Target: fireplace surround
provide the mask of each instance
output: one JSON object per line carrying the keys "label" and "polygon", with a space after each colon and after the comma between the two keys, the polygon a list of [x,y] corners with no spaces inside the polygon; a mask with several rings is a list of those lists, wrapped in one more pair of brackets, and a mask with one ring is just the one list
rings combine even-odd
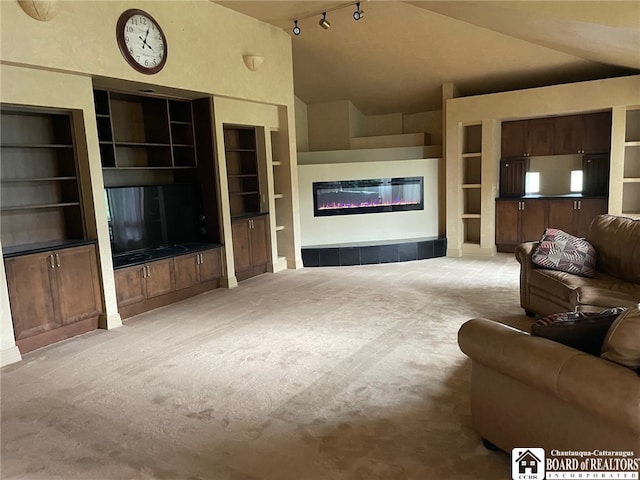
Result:
{"label": "fireplace surround", "polygon": [[424,210],[424,177],[397,177],[393,178],[386,178],[313,182],[314,217],[324,216],[345,215],[418,210]]}

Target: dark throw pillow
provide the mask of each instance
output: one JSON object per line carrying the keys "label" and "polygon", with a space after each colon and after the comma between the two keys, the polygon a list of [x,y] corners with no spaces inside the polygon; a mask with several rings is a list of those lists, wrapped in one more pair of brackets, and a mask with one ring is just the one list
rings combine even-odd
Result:
{"label": "dark throw pillow", "polygon": [[584,239],[578,238],[558,229],[547,228],[532,256],[532,262],[540,267],[548,269],[561,271],[585,277],[593,277],[595,274],[596,256],[596,252],[593,246]]}
{"label": "dark throw pillow", "polygon": [[570,312],[554,314],[537,320],[531,327],[531,334],[546,338],[593,355],[599,356],[605,338],[610,327],[617,317],[624,312],[625,308],[619,307],[597,312]]}

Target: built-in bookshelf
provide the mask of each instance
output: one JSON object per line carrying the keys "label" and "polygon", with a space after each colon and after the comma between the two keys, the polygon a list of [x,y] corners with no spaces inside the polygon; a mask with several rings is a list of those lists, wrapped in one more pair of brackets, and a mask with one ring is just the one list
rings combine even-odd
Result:
{"label": "built-in bookshelf", "polygon": [[2,105],[0,109],[1,160],[0,165],[0,210],[2,223],[1,238],[4,247],[42,242],[80,240],[85,238],[85,233],[70,112],[46,109],[34,109]]}
{"label": "built-in bookshelf", "polygon": [[640,107],[635,108],[628,108],[626,112],[625,135],[625,147],[623,173],[622,214],[625,215],[640,218]]}
{"label": "built-in bookshelf", "polygon": [[462,215],[462,220],[464,228],[463,239],[463,243],[478,246],[480,245],[481,205],[482,165],[482,124],[471,124],[462,127],[462,144],[461,153],[462,177],[461,192],[463,204]]}

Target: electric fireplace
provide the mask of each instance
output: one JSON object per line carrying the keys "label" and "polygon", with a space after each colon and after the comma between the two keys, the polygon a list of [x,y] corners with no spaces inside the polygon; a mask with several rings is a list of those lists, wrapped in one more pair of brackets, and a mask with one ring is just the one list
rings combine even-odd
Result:
{"label": "electric fireplace", "polygon": [[398,178],[386,178],[359,180],[347,180],[313,183],[314,205],[314,216],[326,216],[359,214],[416,210],[424,210],[424,177],[402,177]]}

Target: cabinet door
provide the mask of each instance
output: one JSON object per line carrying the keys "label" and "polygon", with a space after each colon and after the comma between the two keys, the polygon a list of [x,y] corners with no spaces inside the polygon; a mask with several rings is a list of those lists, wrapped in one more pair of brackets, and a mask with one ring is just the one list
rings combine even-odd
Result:
{"label": "cabinet door", "polygon": [[555,123],[553,118],[541,118],[528,121],[527,130],[527,149],[530,156],[546,156],[553,155],[553,151],[554,129]]}
{"label": "cabinet door", "polygon": [[546,200],[524,200],[522,203],[522,207],[520,213],[520,223],[521,229],[520,242],[537,241],[541,238],[545,230],[547,223],[547,206],[548,204]]}
{"label": "cabinet door", "polygon": [[522,202],[513,200],[515,201],[496,201],[496,244],[518,244],[520,238],[518,225],[519,223],[519,209]]}
{"label": "cabinet door", "polygon": [[567,199],[557,199],[555,200],[549,200],[549,220],[548,224],[550,228],[560,229],[569,234],[575,235],[575,219],[574,217],[577,204],[577,200]]}
{"label": "cabinet door", "polygon": [[251,242],[251,257],[253,266],[266,265],[269,259],[268,251],[267,222],[268,216],[264,215],[252,219],[250,232]]}
{"label": "cabinet door", "polygon": [[609,191],[609,171],[610,163],[608,154],[603,154],[599,155],[585,155],[583,158],[583,195],[588,196],[607,196]]}
{"label": "cabinet door", "polygon": [[200,281],[204,282],[213,280],[222,276],[220,249],[212,249],[200,253],[201,262],[199,266],[200,272]]}
{"label": "cabinet door", "polygon": [[5,265],[9,296],[16,340],[23,339],[61,326],[54,307],[52,277],[54,276],[53,259],[50,252],[10,258],[5,260]]}
{"label": "cabinet door", "polygon": [[584,153],[606,153],[611,151],[611,125],[612,121],[611,112],[602,112],[599,113],[583,115],[583,144],[582,148]]}
{"label": "cabinet door", "polygon": [[606,214],[608,210],[608,201],[605,197],[601,199],[585,199],[579,200],[577,222],[575,235],[579,237],[587,237],[589,233],[590,224],[595,217],[600,214]]}
{"label": "cabinet door", "polygon": [[102,298],[98,278],[97,262],[94,244],[79,247],[64,249],[54,252],[57,289],[57,294],[62,324],[71,324],[88,318],[95,317],[102,313]]}
{"label": "cabinet door", "polygon": [[555,117],[555,132],[553,153],[557,155],[582,153],[583,143],[583,115],[570,115],[570,116]]}
{"label": "cabinet door", "polygon": [[151,298],[157,296],[169,293],[175,290],[173,267],[173,259],[167,259],[165,260],[159,260],[147,264],[146,289],[147,298]]}
{"label": "cabinet door", "polygon": [[501,149],[502,147],[501,157],[503,158],[522,157],[528,153],[526,144],[527,126],[527,121],[513,121],[511,122],[504,122],[502,125],[501,136]]}
{"label": "cabinet door", "polygon": [[175,289],[178,290],[192,286],[199,283],[198,266],[198,254],[193,254],[189,255],[185,255],[173,258],[174,265],[175,281]]}
{"label": "cabinet door", "polygon": [[117,299],[117,304],[120,307],[140,302],[146,299],[145,270],[145,265],[141,266],[136,266],[115,270],[114,274]]}
{"label": "cabinet door", "polygon": [[500,197],[520,197],[524,195],[525,191],[525,178],[528,164],[527,159],[502,160],[500,163]]}
{"label": "cabinet door", "polygon": [[234,258],[234,264],[236,272],[244,270],[252,266],[250,243],[249,220],[244,219],[235,221],[232,224],[232,234]]}

